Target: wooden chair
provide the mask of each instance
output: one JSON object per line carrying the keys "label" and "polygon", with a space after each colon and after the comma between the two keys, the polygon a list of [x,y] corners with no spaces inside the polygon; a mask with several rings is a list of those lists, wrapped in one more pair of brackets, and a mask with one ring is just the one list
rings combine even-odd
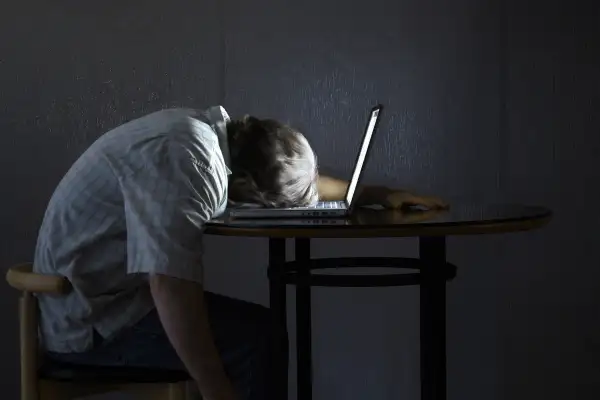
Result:
{"label": "wooden chair", "polygon": [[37,274],[32,272],[32,264],[27,263],[14,266],[7,271],[6,279],[10,286],[23,292],[19,300],[20,342],[21,400],[66,400],[91,395],[115,391],[129,392],[143,399],[185,400],[187,383],[190,379],[186,373],[175,371],[156,370],[147,368],[74,366],[45,360],[39,350],[38,329],[38,314],[37,299],[33,294],[64,295],[70,292],[71,286],[68,280],[62,277]]}

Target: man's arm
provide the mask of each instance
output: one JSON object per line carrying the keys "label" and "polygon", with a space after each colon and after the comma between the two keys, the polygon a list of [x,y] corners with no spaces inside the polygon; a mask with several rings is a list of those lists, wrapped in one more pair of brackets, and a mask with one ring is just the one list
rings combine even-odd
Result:
{"label": "man's arm", "polygon": [[317,185],[319,196],[320,201],[335,201],[342,200],[346,192],[349,182],[323,175],[319,175]]}
{"label": "man's arm", "polygon": [[152,274],[149,278],[150,288],[160,320],[171,343],[190,374],[197,384],[204,399],[211,400],[232,400],[237,399],[232,384],[226,374],[211,332],[204,299],[203,288],[201,284],[159,274]]}
{"label": "man's arm", "polygon": [[213,133],[207,125],[197,124],[194,119],[177,122],[178,133],[165,142],[163,151],[153,153],[152,157],[144,158],[146,154],[137,156],[144,168],[124,176],[121,183],[125,207],[125,219],[127,230],[127,274],[147,274],[151,294],[163,328],[172,346],[197,385],[204,399],[211,400],[237,400],[233,383],[228,379],[211,333],[205,303],[202,284],[203,280],[202,244],[204,224],[209,221],[226,199],[227,174],[223,165],[211,163],[208,159],[202,158],[204,153],[209,154],[212,147],[197,149],[202,143],[192,145],[181,132],[188,129],[195,134]]}
{"label": "man's arm", "polygon": [[[415,195],[407,191],[401,190],[396,190],[382,186],[358,186],[356,193],[356,202],[360,205],[378,204],[388,208],[396,209],[408,206],[423,206],[431,209],[446,208],[449,206],[442,200],[435,197]],[[320,200],[325,201],[332,201],[343,200],[350,182],[324,175],[319,175],[317,185]]]}
{"label": "man's arm", "polygon": [[[348,181],[343,180],[324,175],[319,175],[317,184],[320,201],[336,201],[343,200],[346,194],[349,183]],[[383,191],[384,187],[368,186],[359,186],[356,191],[357,201],[358,204],[368,204],[371,202],[377,202],[378,199],[373,198],[372,194],[377,190]]]}

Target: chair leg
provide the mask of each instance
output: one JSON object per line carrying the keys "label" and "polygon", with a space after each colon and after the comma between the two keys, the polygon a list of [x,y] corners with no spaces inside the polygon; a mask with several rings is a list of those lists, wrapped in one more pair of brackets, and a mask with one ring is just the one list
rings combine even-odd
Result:
{"label": "chair leg", "polygon": [[187,382],[178,382],[169,384],[167,400],[187,400],[187,391],[188,387]]}
{"label": "chair leg", "polygon": [[128,390],[128,391],[134,395],[136,399],[143,400],[187,400],[187,382],[178,382],[176,383],[171,383],[167,384],[163,383],[151,384],[137,386]]}

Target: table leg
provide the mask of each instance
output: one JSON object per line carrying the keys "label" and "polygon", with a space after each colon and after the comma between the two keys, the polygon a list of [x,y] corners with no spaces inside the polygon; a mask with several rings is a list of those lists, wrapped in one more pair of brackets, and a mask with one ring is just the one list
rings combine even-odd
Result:
{"label": "table leg", "polygon": [[424,261],[421,271],[420,300],[420,331],[421,375],[421,400],[446,400],[446,289],[444,265],[446,258],[446,242],[445,237],[420,237],[419,250],[421,260]]}
{"label": "table leg", "polygon": [[[301,262],[298,273],[298,282],[296,286],[296,300],[297,364],[297,399],[308,400],[312,399],[312,357],[311,334],[311,288],[307,279],[302,279],[303,277],[307,278],[310,274],[310,269],[306,264],[304,269]],[[296,261],[306,261],[310,259],[310,239],[306,238],[297,238],[295,241],[295,257]]]}
{"label": "table leg", "polygon": [[273,317],[274,347],[274,356],[272,373],[273,377],[272,381],[275,399],[282,400],[288,398],[288,380],[289,352],[287,330],[286,295],[286,284],[282,276],[284,272],[283,266],[286,261],[286,240],[281,238],[269,238],[269,262],[270,306]]}

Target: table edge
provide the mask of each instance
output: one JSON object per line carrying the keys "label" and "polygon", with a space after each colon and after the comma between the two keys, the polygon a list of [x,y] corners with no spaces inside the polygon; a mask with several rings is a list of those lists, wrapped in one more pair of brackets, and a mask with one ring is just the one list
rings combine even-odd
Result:
{"label": "table edge", "polygon": [[321,226],[315,227],[285,227],[281,228],[265,227],[237,227],[213,225],[209,224],[205,225],[205,234],[220,236],[247,237],[290,238],[362,238],[450,236],[497,234],[527,231],[541,228],[549,223],[554,215],[550,211],[537,217],[509,219],[497,222],[485,222],[469,224],[451,223],[430,226],[400,225],[385,227],[362,227],[358,226],[352,227]]}

